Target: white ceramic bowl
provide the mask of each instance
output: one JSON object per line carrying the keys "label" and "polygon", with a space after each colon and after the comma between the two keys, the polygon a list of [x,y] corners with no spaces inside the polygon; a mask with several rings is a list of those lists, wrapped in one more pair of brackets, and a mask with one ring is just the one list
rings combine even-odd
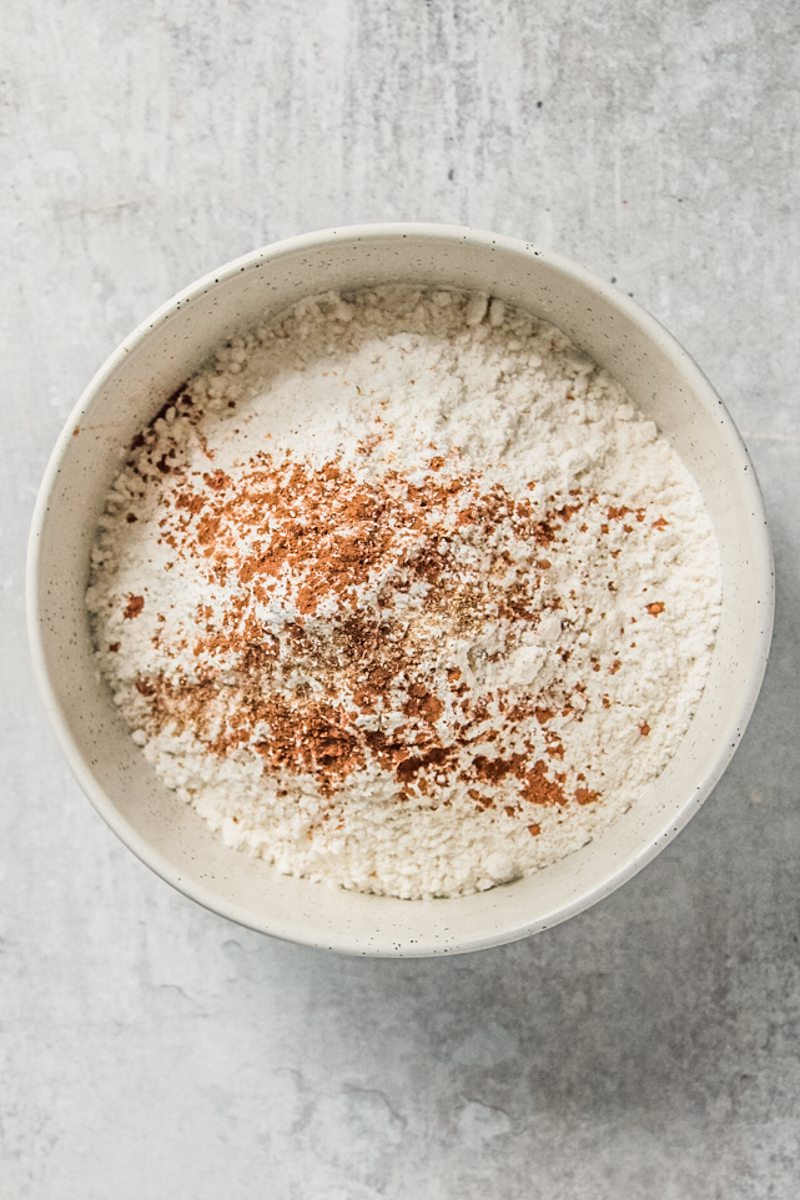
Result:
{"label": "white ceramic bowl", "polygon": [[[749,458],[721,402],[692,360],[663,328],[632,301],[576,265],[524,243],[463,228],[429,225],[382,225],[333,230],[284,241],[241,258],[187,288],[146,320],[106,362],[82,396],[54,450],[38,497],[30,543],[28,579],[29,626],[35,667],[47,707],[75,775],[101,815],[134,853],[168,882],[211,910],[259,931],[303,943],[354,953],[399,956],[454,953],[503,943],[550,927],[606,896],[653,858],[691,817],[719,779],[746,727],[767,661],[773,613],[772,557],[760,494]],[[220,341],[311,293],[393,281],[484,289],[561,327],[617,379],[671,440],[701,486],[720,541],[724,579],[723,609],[718,639],[706,691],[681,748],[662,775],[625,816],[581,850],[539,873],[479,895],[435,901],[407,901],[345,892],[283,875],[224,846],[197,815],[163,788],[124,728],[94,665],[84,601],[90,547],[106,493],[133,436]]]}

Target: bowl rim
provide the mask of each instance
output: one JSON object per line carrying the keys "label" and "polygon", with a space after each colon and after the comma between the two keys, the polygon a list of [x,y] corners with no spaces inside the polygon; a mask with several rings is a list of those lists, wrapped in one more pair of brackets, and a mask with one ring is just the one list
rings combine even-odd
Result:
{"label": "bowl rim", "polygon": [[[238,257],[198,278],[155,309],[110,353],[84,389],[65,422],[49,458],[35,501],[27,549],[26,574],[26,618],[33,671],[44,706],[73,776],[99,815],[135,856],[171,886],[211,912],[257,932],[302,945],[369,957],[412,957],[452,955],[509,943],[556,925],[593,906],[620,887],[652,860],[685,826],[719,781],[741,740],[755,706],[768,661],[774,620],[775,589],[773,553],[762,495],[749,453],[730,414],[703,372],[674,336],[640,304],[574,261],[531,242],[467,226],[443,223],[381,222],[334,227],[278,240]],[[724,745],[670,821],[669,828],[605,874],[601,880],[553,912],[546,921],[516,921],[499,927],[495,935],[464,938],[445,947],[432,941],[400,948],[387,937],[385,946],[368,943],[350,932],[321,941],[301,926],[289,933],[275,929],[268,913],[260,920],[241,906],[220,897],[204,883],[184,880],[179,869],[131,827],[93,776],[85,756],[73,736],[57,693],[44,647],[40,607],[41,539],[51,494],[79,418],[131,351],[178,308],[240,273],[291,254],[340,241],[389,241],[411,237],[472,245],[488,251],[498,249],[539,260],[618,309],[669,358],[696,397],[718,417],[731,439],[731,449],[740,461],[740,484],[749,494],[756,556],[752,577],[765,617],[757,636],[755,667],[740,698],[739,718]]]}

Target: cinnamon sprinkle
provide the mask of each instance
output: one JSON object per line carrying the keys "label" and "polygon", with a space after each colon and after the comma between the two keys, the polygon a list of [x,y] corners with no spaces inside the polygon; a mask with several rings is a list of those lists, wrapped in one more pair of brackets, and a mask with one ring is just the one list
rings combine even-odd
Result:
{"label": "cinnamon sprinkle", "polygon": [[144,600],[143,596],[130,594],[124,609],[123,614],[124,618],[129,620],[137,617],[142,611],[144,607]]}
{"label": "cinnamon sprinkle", "polygon": [[[513,753],[503,756],[502,743],[517,736],[520,722],[531,716],[543,728],[561,711],[571,714],[570,694],[560,689],[546,706],[542,694],[510,706],[507,687],[485,702],[463,698],[462,667],[447,663],[442,677],[414,664],[430,657],[419,650],[444,627],[466,636],[488,622],[505,629],[508,648],[560,600],[543,592],[541,577],[515,565],[513,546],[551,544],[584,502],[575,488],[567,505],[554,498],[543,510],[530,498],[514,499],[498,484],[486,490],[475,475],[445,471],[445,459],[434,455],[423,483],[390,469],[379,483],[364,480],[338,459],[319,466],[258,452],[237,481],[220,469],[204,473],[200,482],[178,471],[160,527],[176,546],[178,557],[201,565],[211,583],[239,581],[232,602],[220,612],[201,604],[196,617],[203,631],[192,644],[199,666],[192,679],[163,673],[146,684],[153,729],[193,730],[211,754],[223,757],[250,745],[270,770],[311,777],[322,795],[333,797],[370,759],[394,775],[402,796],[428,795],[432,786],[464,786],[480,808],[493,807],[493,798],[473,785],[515,780],[519,799],[529,804],[562,806],[570,802],[566,773],[554,771],[548,761],[564,759],[564,745],[558,734],[529,735]],[[469,752],[474,727],[511,708],[511,715],[484,736],[498,743],[492,757]],[[263,623],[262,613],[279,599],[288,614],[281,637]],[[483,561],[480,573],[465,573],[460,563],[480,550]],[[417,615],[409,623],[399,599],[418,596]],[[236,662],[234,689],[213,663]],[[315,692],[297,684],[287,688],[287,674],[315,680]],[[376,590],[377,606],[362,604],[364,589]],[[389,731],[384,724],[391,711],[403,716]]]}

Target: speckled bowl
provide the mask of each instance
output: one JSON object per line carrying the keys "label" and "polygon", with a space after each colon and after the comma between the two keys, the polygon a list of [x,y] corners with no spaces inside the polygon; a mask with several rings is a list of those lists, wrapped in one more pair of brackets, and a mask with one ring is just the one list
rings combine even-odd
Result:
{"label": "speckled bowl", "polygon": [[[236,260],[181,292],[147,319],[106,362],[82,396],[54,450],[39,494],[31,534],[28,577],[29,628],[35,667],[47,707],[75,775],[101,815],[129,848],[164,879],[202,905],[245,926],[293,941],[364,955],[436,955],[479,949],[541,931],[601,900],[651,860],[691,817],[716,783],[737,746],[755,702],[767,660],[774,608],[771,554],[762,503],[750,460],[731,420],[703,375],[674,339],[636,304],[582,268],[528,244],[463,228],[429,225],[383,225],[333,230],[284,241]],[[584,848],[538,874],[478,895],[448,900],[408,901],[351,893],[283,876],[264,864],[227,849],[196,814],[165,791],[126,731],[95,668],[84,601],[90,546],[107,491],[134,434],[222,339],[305,296],[329,289],[392,281],[436,284],[486,290],[561,327],[620,381],[667,435],[701,486],[719,537],[724,575],[723,612],[710,678],[697,713],[676,757],[630,811]]]}

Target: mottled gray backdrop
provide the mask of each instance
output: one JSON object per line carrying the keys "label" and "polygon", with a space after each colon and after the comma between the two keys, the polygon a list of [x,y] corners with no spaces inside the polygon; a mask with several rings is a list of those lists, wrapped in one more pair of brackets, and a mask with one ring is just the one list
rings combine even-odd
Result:
{"label": "mottled gray backdrop", "polygon": [[[6,0],[0,18],[3,272],[2,686],[0,1180],[2,1200],[193,1200],[542,1197],[742,1200],[796,1197],[800,1143],[799,837],[800,447],[798,440],[798,23],[792,0],[640,0],[428,0]],[[465,222],[532,239],[576,258],[638,298],[685,342],[720,390],[750,445],[767,496],[780,573],[775,649],[762,700],[734,765],[692,825],[652,866],[600,907],[528,943],[447,962],[354,962],[271,942],[220,921],[169,890],[114,840],[72,783],[31,689],[23,629],[23,553],[32,500],[54,438],[88,377],[122,337],[170,293],[221,262],[277,237],[336,224],[398,218]]]}

